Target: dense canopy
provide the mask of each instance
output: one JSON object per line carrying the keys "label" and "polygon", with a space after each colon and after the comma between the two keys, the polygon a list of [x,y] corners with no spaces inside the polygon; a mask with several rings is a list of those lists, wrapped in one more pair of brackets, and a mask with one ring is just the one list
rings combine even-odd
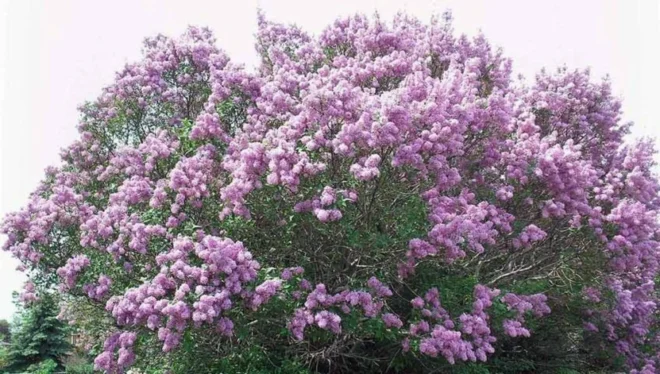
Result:
{"label": "dense canopy", "polygon": [[88,336],[97,369],[115,374],[133,366],[175,372],[218,372],[250,362],[251,369],[332,372],[428,372],[502,365],[515,372],[514,362],[532,364],[517,371],[556,372],[550,362],[575,371],[627,369],[634,373],[653,373],[660,368],[657,301],[659,184],[652,172],[654,151],[652,141],[623,142],[631,125],[621,122],[621,105],[606,80],[595,82],[586,71],[542,72],[530,83],[512,77],[512,63],[483,37],[454,36],[449,14],[426,23],[402,14],[390,22],[359,15],[338,20],[315,37],[294,26],[275,24],[260,15],[256,47],[262,63],[252,70],[230,61],[207,29],[191,27],[179,38],[160,36],[145,40],[143,59],[122,69],[97,100],[81,106],[80,138],[62,151],[62,165],[49,169],[24,209],[7,216],[1,230],[9,237],[4,247],[20,260],[30,279],[21,297],[26,303],[57,287],[67,308],[61,313]]}

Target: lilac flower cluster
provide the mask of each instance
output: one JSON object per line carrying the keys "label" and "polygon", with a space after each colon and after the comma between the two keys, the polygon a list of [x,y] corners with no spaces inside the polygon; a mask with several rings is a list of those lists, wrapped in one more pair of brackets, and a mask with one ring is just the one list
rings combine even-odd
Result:
{"label": "lilac flower cluster", "polygon": [[268,302],[277,292],[281,290],[282,284],[282,280],[278,279],[273,279],[265,281],[256,287],[253,295],[249,300],[248,304],[253,310],[257,310],[261,305]]}
{"label": "lilac flower cluster", "polygon": [[161,130],[156,134],[149,134],[141,144],[137,147],[125,146],[115,152],[113,157],[109,160],[109,164],[106,168],[100,167],[96,171],[98,181],[105,181],[113,177],[123,174],[127,176],[147,176],[152,174],[159,161],[167,159],[179,148],[179,141],[174,138],[165,130]]}
{"label": "lilac flower cluster", "polygon": [[381,161],[381,157],[377,154],[373,154],[364,159],[362,163],[358,163],[351,165],[350,170],[351,174],[356,178],[363,181],[367,181],[375,178],[379,176],[380,174],[378,167]]}
{"label": "lilac flower cluster", "polygon": [[[259,265],[244,248],[242,243],[212,236],[204,236],[197,244],[188,238],[175,239],[172,249],[166,253],[159,254],[156,259],[162,270],[150,281],[136,288],[127,290],[123,296],[113,296],[108,300],[106,307],[120,325],[142,325],[152,330],[158,330],[158,337],[163,343],[163,351],[167,352],[179,345],[181,334],[190,323],[199,326],[204,323],[217,324],[219,329],[225,334],[230,334],[232,323],[221,315],[233,305],[232,297],[237,296],[243,297],[247,290],[244,286],[255,280]],[[270,283],[257,288],[256,295],[251,301],[253,305],[258,306],[255,298],[260,296],[260,302],[265,302],[272,289]],[[193,256],[203,262],[203,267],[190,265]],[[173,293],[172,300],[166,297]],[[189,295],[195,301],[190,302]]]}
{"label": "lilac flower cluster", "polygon": [[99,301],[104,299],[110,290],[111,284],[112,286],[112,281],[109,277],[105,275],[101,275],[98,279],[98,284],[88,284],[83,287],[83,291],[87,294],[89,298]]}
{"label": "lilac flower cluster", "polygon": [[96,370],[102,370],[109,373],[119,373],[124,372],[123,369],[131,366],[135,360],[135,355],[133,351],[133,346],[137,338],[136,332],[118,332],[111,335],[105,340],[102,353],[95,358],[94,365]]}
{"label": "lilac flower cluster", "polygon": [[441,196],[437,189],[433,189],[422,194],[432,209],[429,219],[434,225],[428,235],[428,240],[414,239],[410,241],[406,264],[402,264],[399,269],[400,276],[405,277],[414,272],[415,261],[438,253],[438,248],[445,249],[444,258],[448,263],[467,256],[462,247],[466,247],[477,253],[482,253],[485,249],[484,245],[492,245],[496,243],[496,237],[501,233],[508,233],[512,230],[510,224],[515,217],[501,209],[484,201],[474,205],[475,194],[464,190],[456,197]]}
{"label": "lilac flower cluster", "polygon": [[534,242],[543,240],[548,234],[533,224],[532,224],[525,227],[517,238],[513,239],[512,243],[514,247],[519,248],[523,246],[528,246]]}
{"label": "lilac flower cluster", "polygon": [[[214,165],[215,148],[209,144],[209,146],[200,148],[195,156],[183,159],[175,166],[170,173],[170,180],[168,186],[176,195],[174,204],[172,204],[170,209],[172,214],[177,214],[185,202],[189,202],[193,207],[197,208],[201,207],[202,199],[209,196],[211,186],[209,186],[211,178],[214,172],[215,163]],[[157,198],[151,200],[151,207],[160,207],[163,203]],[[156,196],[161,196],[161,194],[153,194]]]}
{"label": "lilac flower cluster", "polygon": [[288,281],[292,279],[294,276],[298,276],[303,274],[304,273],[304,269],[302,267],[298,266],[297,267],[287,268],[283,269],[280,276],[284,281]]}
{"label": "lilac flower cluster", "polygon": [[[496,341],[489,326],[489,317],[486,311],[493,304],[493,298],[499,294],[499,290],[490,289],[481,285],[475,286],[474,295],[475,299],[471,313],[464,313],[459,318],[459,328],[445,309],[440,304],[440,295],[437,289],[430,289],[425,295],[424,299],[418,297],[412,300],[411,304],[417,309],[421,309],[421,319],[417,322],[410,324],[409,334],[412,339],[420,339],[419,349],[421,353],[433,357],[441,355],[451,363],[458,361],[486,361],[488,355],[495,351],[492,344]],[[410,344],[410,339],[404,342],[404,347]]]}
{"label": "lilac flower cluster", "polygon": [[24,284],[23,289],[19,296],[19,300],[23,303],[28,304],[35,301],[39,300],[39,298],[36,293],[35,291],[35,287],[34,283],[28,281]]}
{"label": "lilac flower cluster", "polygon": [[92,216],[80,225],[81,235],[80,243],[82,246],[105,250],[112,255],[116,261],[130,250],[142,254],[146,253],[150,240],[154,237],[165,237],[167,233],[164,227],[160,225],[144,225],[137,214],[129,214],[129,208],[127,204],[123,203],[119,205],[109,205],[107,209]]}
{"label": "lilac flower cluster", "polygon": [[82,270],[90,265],[90,261],[86,255],[77,255],[66,261],[66,265],[58,269],[57,270],[57,274],[62,280],[62,284],[61,286],[63,290],[71,289],[75,286],[76,280],[79,274]]}
{"label": "lilac flower cluster", "polygon": [[[304,339],[304,331],[307,326],[316,326],[322,329],[328,330],[336,334],[341,333],[341,316],[332,310],[337,309],[346,314],[359,309],[366,318],[375,318],[380,315],[386,326],[392,328],[401,328],[403,323],[397,315],[392,313],[382,313],[385,298],[392,296],[392,291],[373,276],[367,283],[371,292],[362,291],[346,290],[336,294],[330,294],[324,284],[319,284],[308,294],[303,307],[296,309],[295,313],[289,324],[289,329],[296,340]],[[307,288],[303,284],[302,288]]]}
{"label": "lilac flower cluster", "polygon": [[524,295],[517,295],[512,293],[508,293],[501,298],[501,299],[507,306],[509,310],[513,311],[515,315],[513,320],[509,319],[503,320],[503,327],[506,334],[512,337],[523,336],[529,337],[531,332],[522,325],[525,321],[525,315],[528,311],[537,317],[541,317],[550,313],[551,311],[546,303],[547,298],[544,294]]}
{"label": "lilac flower cluster", "polygon": [[337,193],[347,194],[350,200],[350,194],[342,190],[341,191],[337,191],[331,187],[327,186],[323,188],[320,196],[313,199],[304,201],[297,203],[294,207],[294,212],[307,212],[311,211],[319,221],[325,223],[340,220],[342,217],[342,212],[338,209],[326,209],[331,205],[335,203],[337,198]]}
{"label": "lilac flower cluster", "polygon": [[[43,252],[39,250],[39,246],[49,245],[53,240],[50,234],[55,227],[75,227],[96,211],[94,207],[87,203],[83,202],[83,195],[75,191],[69,184],[79,182],[83,183],[86,179],[82,177],[69,179],[66,174],[60,174],[61,178],[56,179],[57,185],[51,187],[50,196],[46,197],[36,192],[31,195],[29,204],[21,211],[8,214],[5,218],[2,225],[2,232],[8,236],[3,248],[9,251],[26,266],[38,263],[43,256]],[[41,189],[49,187],[42,185]]]}

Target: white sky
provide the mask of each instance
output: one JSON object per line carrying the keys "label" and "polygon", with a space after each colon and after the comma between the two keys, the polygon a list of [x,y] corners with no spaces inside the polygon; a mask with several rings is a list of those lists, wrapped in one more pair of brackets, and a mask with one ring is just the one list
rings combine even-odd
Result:
{"label": "white sky", "polygon": [[[77,106],[84,101],[94,99],[124,64],[139,58],[142,38],[160,33],[175,36],[183,32],[187,25],[209,26],[214,32],[220,45],[235,60],[253,66],[258,58],[253,50],[257,7],[261,7],[269,18],[279,22],[292,22],[311,32],[317,33],[339,16],[362,12],[370,15],[376,10],[387,20],[400,9],[426,20],[447,8],[453,11],[457,32],[475,35],[480,28],[494,45],[503,47],[507,56],[513,58],[515,71],[530,78],[542,67],[553,68],[565,64],[572,68],[591,67],[595,78],[610,73],[616,94],[624,98],[624,119],[635,121],[634,135],[660,135],[660,112],[657,101],[660,82],[660,8],[658,0],[579,0],[532,1],[528,0],[386,1],[367,0],[295,1],[278,0],[198,1],[129,0],[119,1],[56,1],[0,0],[0,216],[20,208],[43,175],[44,167],[59,163],[59,150],[76,138]],[[11,300],[11,292],[20,288],[24,279],[14,270],[17,264],[6,252],[0,252],[0,319],[10,317],[14,310]]]}

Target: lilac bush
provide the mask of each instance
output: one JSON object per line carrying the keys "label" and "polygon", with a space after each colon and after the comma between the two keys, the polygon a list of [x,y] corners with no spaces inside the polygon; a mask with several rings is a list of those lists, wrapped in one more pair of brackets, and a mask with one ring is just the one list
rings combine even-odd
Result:
{"label": "lilac bush", "polygon": [[623,362],[597,363],[609,370],[618,365],[636,373],[654,373],[660,365],[657,306],[659,185],[653,171],[655,153],[652,141],[623,142],[631,126],[621,121],[621,105],[607,81],[594,82],[587,71],[563,69],[539,73],[532,83],[512,78],[512,62],[483,37],[454,36],[449,14],[426,23],[402,14],[389,23],[360,15],[339,19],[315,37],[294,26],[275,24],[260,15],[256,47],[262,61],[254,71],[231,61],[207,29],[190,27],[180,38],[159,36],[145,40],[143,60],[126,66],[96,100],[80,107],[79,139],[63,150],[61,166],[49,169],[25,207],[4,219],[5,249],[19,259],[30,279],[22,300],[29,302],[58,285],[66,302],[89,306],[84,313],[97,316],[99,329],[84,331],[106,341],[97,347],[96,369],[115,374],[134,366],[187,371],[201,359],[206,371],[222,357],[241,357],[241,347],[258,347],[283,365],[285,359],[322,372],[429,370],[445,365],[487,361],[503,347],[519,345],[556,325],[546,320],[554,315],[567,323],[552,337],[577,336],[595,363],[598,352],[609,352]]}

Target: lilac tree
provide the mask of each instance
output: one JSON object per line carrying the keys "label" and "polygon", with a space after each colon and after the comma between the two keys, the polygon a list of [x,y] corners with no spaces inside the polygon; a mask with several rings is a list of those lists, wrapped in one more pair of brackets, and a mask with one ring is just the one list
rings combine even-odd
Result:
{"label": "lilac tree", "polygon": [[24,209],[7,216],[1,229],[8,237],[4,248],[20,260],[31,281],[22,297],[28,303],[57,286],[65,302],[94,321],[63,313],[101,342],[95,362],[97,369],[115,374],[134,365],[183,372],[197,365],[205,371],[234,357],[247,361],[246,346],[276,366],[299,365],[319,371],[424,371],[511,355],[509,348],[531,343],[537,331],[553,330],[567,358],[577,348],[591,365],[613,370],[620,363],[635,373],[654,373],[659,363],[656,277],[660,257],[657,240],[658,182],[652,172],[654,151],[651,141],[623,142],[631,125],[621,122],[621,105],[606,80],[593,83],[588,71],[541,72],[531,84],[511,78],[512,62],[483,38],[454,37],[449,14],[426,23],[401,14],[388,24],[377,17],[354,16],[338,20],[314,37],[296,27],[272,23],[260,15],[256,47],[262,62],[254,71],[231,62],[207,29],[191,28],[177,39],[160,36],[146,40],[143,60],[126,66],[96,100],[81,106],[80,139],[62,151],[62,165],[49,169]]}

